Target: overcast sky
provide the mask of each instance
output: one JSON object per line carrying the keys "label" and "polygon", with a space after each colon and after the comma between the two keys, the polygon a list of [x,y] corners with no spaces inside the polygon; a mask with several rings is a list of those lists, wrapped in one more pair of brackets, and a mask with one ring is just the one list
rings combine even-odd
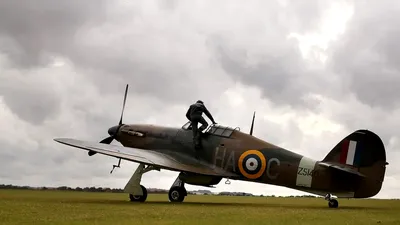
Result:
{"label": "overcast sky", "polygon": [[[204,101],[218,123],[248,131],[253,111],[257,111],[254,135],[278,145],[318,160],[323,158],[341,139],[356,129],[365,128],[376,132],[384,141],[389,163],[382,191],[375,197],[384,198],[399,198],[400,169],[397,163],[400,159],[400,105],[397,99],[400,87],[400,25],[400,3],[393,1],[331,1],[245,1],[152,1],[58,0],[38,0],[33,3],[21,0],[0,0],[0,9],[0,183],[41,186],[103,186],[123,188],[138,164],[124,161],[121,168],[109,173],[116,159],[100,155],[88,157],[87,152],[61,145],[52,140],[57,137],[70,137],[98,142],[107,136],[107,129],[118,123],[125,85],[129,82],[130,88],[123,123],[150,123],[180,127],[186,121],[185,114],[188,106],[199,98]],[[305,194],[294,190],[268,185],[234,181],[228,186],[223,181],[213,191],[243,191],[257,194],[280,195]],[[142,183],[147,187],[168,189],[177,176],[176,172],[154,171],[143,175]],[[189,190],[205,189],[188,185]]]}

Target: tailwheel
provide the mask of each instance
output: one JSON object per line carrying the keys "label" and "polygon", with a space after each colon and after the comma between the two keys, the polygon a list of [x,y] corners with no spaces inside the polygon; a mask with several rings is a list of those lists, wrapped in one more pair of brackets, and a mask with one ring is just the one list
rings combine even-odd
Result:
{"label": "tailwheel", "polygon": [[336,199],[332,199],[330,200],[329,200],[328,204],[329,208],[338,208],[338,201]]}
{"label": "tailwheel", "polygon": [[329,208],[338,208],[338,201],[332,196],[333,195],[328,193],[325,197],[325,200],[329,201],[328,202],[328,204]]}
{"label": "tailwheel", "polygon": [[187,194],[185,187],[173,186],[169,191],[168,197],[171,202],[183,202],[184,199]]}
{"label": "tailwheel", "polygon": [[135,195],[129,194],[130,201],[135,202],[145,202],[147,198],[147,189],[142,185],[140,185],[141,189],[142,189],[143,195]]}

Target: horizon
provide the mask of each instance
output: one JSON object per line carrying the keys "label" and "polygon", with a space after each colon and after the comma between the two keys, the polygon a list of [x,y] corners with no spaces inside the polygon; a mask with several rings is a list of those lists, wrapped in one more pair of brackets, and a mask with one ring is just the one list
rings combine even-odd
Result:
{"label": "horizon", "polygon": [[[7,186],[17,187],[13,190],[18,190],[18,188],[24,189],[25,186],[28,190],[32,189],[37,190],[37,189],[46,190],[69,191],[68,188],[71,188],[70,190],[76,191],[80,191],[84,192],[84,188],[91,189],[89,188],[103,189],[118,190],[121,192],[114,192],[117,193],[125,193],[122,188],[114,188],[99,186],[98,187],[94,186],[88,187],[89,186],[84,187],[72,187],[63,185],[61,186],[40,186],[20,185],[4,184],[0,184],[0,189],[7,189],[2,187]],[[218,191],[216,192],[211,190],[205,189],[197,189],[195,190],[187,189],[188,192],[199,192],[203,191],[208,192],[213,194],[228,193],[240,193],[251,194],[256,197],[305,197],[320,198],[324,198],[324,196],[321,196],[310,193],[304,192],[306,194],[298,195],[274,195],[276,194],[267,195],[261,194],[257,195],[253,193],[249,192],[227,191]],[[157,192],[151,192],[151,190],[155,190],[162,191],[162,194],[168,193],[169,189],[156,188],[152,187],[146,187],[150,194],[160,194]],[[343,198],[346,199],[370,199],[391,200],[400,200],[400,198],[378,198],[374,196],[369,198]],[[81,188],[83,190],[76,190],[77,188]],[[58,189],[60,188],[66,188],[68,189]],[[13,188],[8,189],[12,191]]]}

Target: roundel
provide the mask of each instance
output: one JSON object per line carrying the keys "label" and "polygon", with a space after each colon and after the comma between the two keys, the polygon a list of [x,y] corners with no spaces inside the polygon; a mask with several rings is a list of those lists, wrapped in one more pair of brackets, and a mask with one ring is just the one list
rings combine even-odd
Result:
{"label": "roundel", "polygon": [[240,172],[247,178],[252,179],[256,179],[260,177],[264,172],[266,167],[266,160],[264,156],[260,151],[256,150],[248,150],[243,153],[239,158],[238,165]]}

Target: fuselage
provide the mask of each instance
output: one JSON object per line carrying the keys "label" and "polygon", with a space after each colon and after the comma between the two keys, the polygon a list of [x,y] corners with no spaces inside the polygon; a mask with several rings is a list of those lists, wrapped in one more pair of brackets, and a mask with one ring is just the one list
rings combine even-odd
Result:
{"label": "fuselage", "polygon": [[[356,184],[350,176],[335,176],[331,170],[319,165],[318,161],[312,159],[290,151],[267,142],[238,130],[234,130],[229,136],[223,136],[206,133],[202,135],[202,142],[203,148],[196,153],[193,146],[192,130],[180,128],[175,128],[152,125],[144,125],[137,124],[133,125],[125,125],[121,127],[116,138],[124,146],[164,152],[168,151],[180,154],[186,154],[193,157],[197,154],[200,155],[200,159],[213,165],[234,173],[241,176],[234,179],[282,186],[317,194],[324,194],[331,193],[335,195],[353,197]],[[258,150],[262,155],[260,156],[254,155],[254,151],[248,150]],[[254,168],[255,172],[249,171]]]}

